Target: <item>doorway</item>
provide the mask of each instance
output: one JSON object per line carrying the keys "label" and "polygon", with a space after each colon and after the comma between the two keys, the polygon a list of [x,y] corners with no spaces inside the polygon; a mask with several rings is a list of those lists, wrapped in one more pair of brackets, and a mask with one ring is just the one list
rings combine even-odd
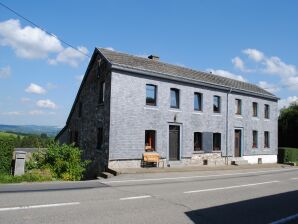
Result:
{"label": "doorway", "polygon": [[169,160],[171,161],[175,161],[180,160],[180,126],[176,125],[170,125],[169,128]]}
{"label": "doorway", "polygon": [[235,129],[235,138],[234,142],[235,140],[234,155],[236,157],[241,157],[241,153],[242,141],[242,131],[239,129]]}

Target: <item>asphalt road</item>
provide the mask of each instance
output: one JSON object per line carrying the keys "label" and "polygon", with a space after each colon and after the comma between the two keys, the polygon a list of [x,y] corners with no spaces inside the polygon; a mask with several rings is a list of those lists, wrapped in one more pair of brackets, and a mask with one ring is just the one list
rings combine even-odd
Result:
{"label": "asphalt road", "polygon": [[108,180],[67,183],[20,184],[12,185],[0,185],[0,224],[13,223],[107,223],[213,223],[271,223],[277,221],[276,223],[298,223],[298,168],[275,168],[269,169],[233,170],[168,173],[136,174],[122,175]]}

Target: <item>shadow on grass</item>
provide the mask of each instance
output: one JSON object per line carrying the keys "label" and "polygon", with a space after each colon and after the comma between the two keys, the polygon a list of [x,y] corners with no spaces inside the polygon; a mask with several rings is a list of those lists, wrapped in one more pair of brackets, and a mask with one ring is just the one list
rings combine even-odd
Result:
{"label": "shadow on grass", "polygon": [[[259,198],[237,202],[209,208],[190,211],[185,214],[196,224],[207,223],[211,224],[216,223],[237,223],[246,224],[251,223],[255,224],[262,223],[270,223],[298,213],[298,191],[290,191],[292,192],[283,193]],[[282,223],[298,223],[298,217],[297,219]]]}

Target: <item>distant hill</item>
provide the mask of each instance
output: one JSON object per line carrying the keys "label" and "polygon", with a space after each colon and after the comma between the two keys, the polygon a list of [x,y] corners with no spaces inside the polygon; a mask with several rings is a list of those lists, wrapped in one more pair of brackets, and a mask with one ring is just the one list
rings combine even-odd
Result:
{"label": "distant hill", "polygon": [[29,125],[6,125],[0,124],[0,131],[7,132],[19,133],[30,134],[36,134],[41,135],[39,134],[45,133],[49,136],[53,137],[57,135],[57,133],[62,129],[55,126],[47,126]]}

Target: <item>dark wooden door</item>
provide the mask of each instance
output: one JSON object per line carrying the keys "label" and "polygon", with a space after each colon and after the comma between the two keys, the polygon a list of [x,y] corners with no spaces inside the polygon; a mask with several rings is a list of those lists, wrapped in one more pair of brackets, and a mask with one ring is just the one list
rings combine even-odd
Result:
{"label": "dark wooden door", "polygon": [[241,157],[241,144],[242,146],[241,141],[241,130],[235,130],[235,155],[234,153],[235,157]]}
{"label": "dark wooden door", "polygon": [[180,158],[180,126],[172,125],[170,125],[169,128],[169,159],[172,160],[179,160]]}

